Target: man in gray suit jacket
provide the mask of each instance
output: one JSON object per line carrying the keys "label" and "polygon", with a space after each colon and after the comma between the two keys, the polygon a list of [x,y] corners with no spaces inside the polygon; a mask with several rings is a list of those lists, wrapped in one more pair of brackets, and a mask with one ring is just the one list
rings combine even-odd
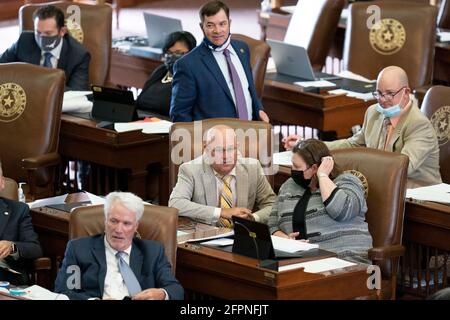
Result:
{"label": "man in gray suit jacket", "polygon": [[[362,129],[352,137],[325,143],[331,149],[358,147],[367,147],[404,154],[409,157],[408,178],[428,184],[437,184],[442,182],[439,167],[439,148],[436,134],[430,121],[412,102],[410,98],[410,90],[408,82],[408,78],[404,70],[396,66],[390,66],[382,70],[378,76],[377,83],[377,90],[374,95],[378,102],[367,109]],[[285,146],[289,147],[292,141],[300,137],[290,136]]]}
{"label": "man in gray suit jacket", "polygon": [[[230,226],[229,221],[232,216],[238,216],[260,222],[267,223],[275,199],[275,195],[263,172],[262,168],[258,160],[238,157],[236,136],[234,130],[224,125],[218,125],[208,131],[203,155],[180,166],[177,183],[171,194],[169,201],[169,206],[179,209],[179,216],[186,216],[201,222],[214,225]],[[254,207],[258,210],[253,212]]]}
{"label": "man in gray suit jacket", "polygon": [[29,31],[23,31],[16,42],[0,56],[0,63],[21,62],[44,66],[44,67],[61,69],[65,72],[66,80],[66,84],[65,91],[72,90],[89,90],[89,84],[88,75],[90,59],[90,53],[76,40],[67,33],[67,29],[64,25],[64,14],[59,8],[50,5],[39,8],[33,15],[35,32]]}

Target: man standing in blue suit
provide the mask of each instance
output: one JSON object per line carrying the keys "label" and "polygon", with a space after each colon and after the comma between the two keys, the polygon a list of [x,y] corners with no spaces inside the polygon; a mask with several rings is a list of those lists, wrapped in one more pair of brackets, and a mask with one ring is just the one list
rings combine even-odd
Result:
{"label": "man standing in blue suit", "polygon": [[135,234],[144,211],[143,201],[132,193],[120,192],[114,192],[107,195],[104,209],[105,215],[105,234],[71,240],[67,245],[64,259],[56,280],[55,287],[56,292],[65,294],[71,299],[115,299],[123,299],[127,297],[136,300],[177,300],[184,298],[184,291],[174,275],[161,243],[155,241],[138,239]]}
{"label": "man standing in blue suit", "polygon": [[227,5],[220,1],[211,1],[202,6],[199,13],[201,21],[200,26],[204,34],[204,41],[189,53],[177,61],[174,67],[170,116],[173,122],[192,121],[220,117],[269,121],[268,117],[262,109],[262,105],[257,96],[250,65],[250,53],[247,44],[241,41],[231,40],[230,28],[229,9]]}

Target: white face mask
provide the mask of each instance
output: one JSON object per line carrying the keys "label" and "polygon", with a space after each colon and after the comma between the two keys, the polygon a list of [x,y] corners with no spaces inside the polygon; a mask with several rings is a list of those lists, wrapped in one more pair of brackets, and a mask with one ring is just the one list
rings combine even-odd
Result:
{"label": "white face mask", "polygon": [[[398,116],[401,113],[402,109],[399,103],[393,106],[388,108],[383,108],[378,102],[376,109],[379,113],[383,114],[385,117],[390,118]],[[400,100],[401,102],[403,98],[403,92]]]}

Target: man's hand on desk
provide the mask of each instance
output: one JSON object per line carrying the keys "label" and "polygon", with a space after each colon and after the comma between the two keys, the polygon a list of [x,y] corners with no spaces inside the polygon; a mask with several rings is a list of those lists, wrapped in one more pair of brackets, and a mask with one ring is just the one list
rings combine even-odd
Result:
{"label": "man's hand on desk", "polygon": [[283,145],[286,150],[292,150],[294,146],[297,141],[302,139],[303,138],[299,135],[292,134],[282,140]]}
{"label": "man's hand on desk", "polygon": [[255,220],[251,211],[250,209],[244,208],[234,207],[236,208],[230,208],[226,209],[222,207],[220,216],[223,218],[230,219],[233,217],[231,216],[237,216],[246,219],[251,220]]}
{"label": "man's hand on desk", "polygon": [[143,291],[139,293],[132,297],[132,300],[165,300],[166,296],[166,294],[165,290],[157,288],[151,288]]}
{"label": "man's hand on desk", "polygon": [[259,116],[262,121],[268,123],[269,123],[270,120],[267,114],[262,110],[259,111]]}

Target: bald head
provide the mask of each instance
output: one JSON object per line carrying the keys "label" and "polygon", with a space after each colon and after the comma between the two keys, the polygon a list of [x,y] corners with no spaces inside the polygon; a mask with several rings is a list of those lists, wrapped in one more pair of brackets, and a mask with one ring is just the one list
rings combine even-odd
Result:
{"label": "bald head", "polygon": [[386,87],[386,89],[393,90],[397,90],[403,87],[409,87],[408,78],[406,72],[401,68],[397,66],[390,66],[383,69],[379,74],[377,80],[377,88],[381,91],[386,91],[381,89],[380,90],[380,86]]}
{"label": "bald head", "polygon": [[222,175],[228,174],[235,166],[237,159],[237,140],[235,132],[232,128],[224,125],[218,125],[211,128],[207,131],[206,138],[205,151],[208,156],[209,163],[215,171]]}

